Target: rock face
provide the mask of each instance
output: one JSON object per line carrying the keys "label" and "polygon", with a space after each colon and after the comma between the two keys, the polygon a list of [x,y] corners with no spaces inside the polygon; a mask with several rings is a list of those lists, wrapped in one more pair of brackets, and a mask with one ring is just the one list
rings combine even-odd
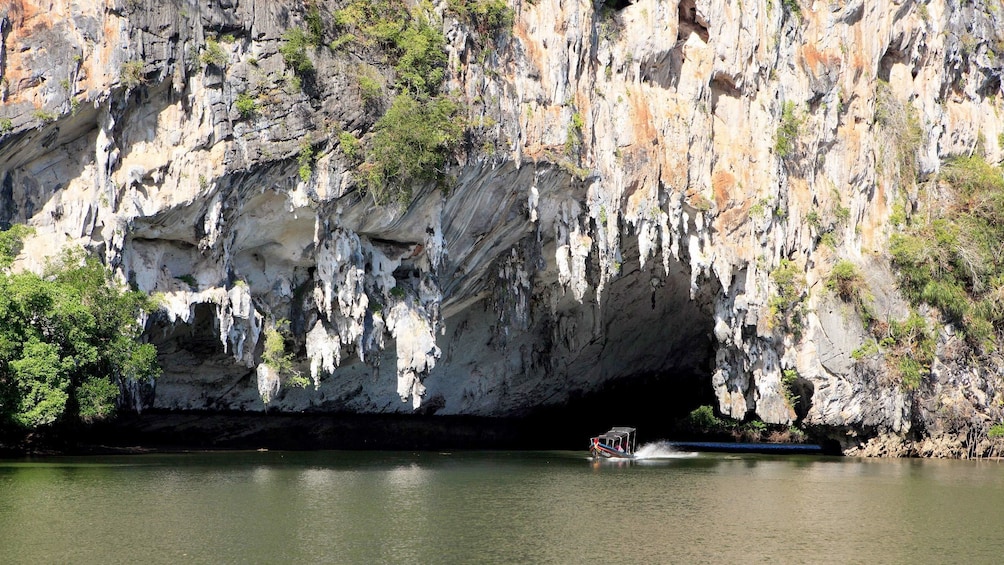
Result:
{"label": "rock face", "polygon": [[[515,15],[511,32],[478,30],[437,3],[432,20],[447,37],[449,93],[465,107],[469,138],[449,166],[452,187],[416,186],[406,204],[379,205],[362,189],[358,164],[340,144],[339,132],[349,132],[366,143],[382,110],[361,92],[359,55],[325,46],[309,50],[315,72],[298,85],[279,52],[286,30],[305,27],[308,10],[316,5],[329,28],[335,4],[246,1],[9,0],[0,5],[2,96],[0,123],[0,228],[19,221],[36,227],[18,266],[38,270],[62,246],[82,245],[101,255],[122,279],[161,298],[162,308],[148,323],[148,338],[158,345],[164,373],[153,386],[134,390],[129,401],[139,408],[263,410],[263,395],[276,409],[377,413],[410,412],[507,416],[568,402],[638,377],[703,382],[725,415],[783,424],[797,420],[852,447],[878,436],[884,443],[872,452],[964,456],[976,454],[989,426],[1000,421],[1000,359],[969,364],[953,353],[952,327],[942,328],[933,369],[919,389],[904,389],[880,359],[855,360],[851,354],[868,340],[857,311],[825,288],[835,262],[848,259],[863,271],[881,317],[903,320],[910,308],[897,292],[886,249],[896,202],[917,203],[917,183],[933,177],[946,157],[983,150],[991,162],[1001,160],[1001,67],[995,62],[1004,27],[990,2],[813,2],[654,0],[600,4],[562,0],[509,3]],[[266,331],[288,326],[287,347],[310,385],[299,389],[262,361]],[[774,272],[794,268],[805,283],[797,297],[797,320],[778,321]],[[923,133],[914,146],[899,137],[892,121],[875,118],[889,107],[915,115]],[[376,65],[378,79],[391,91],[391,72]],[[801,393],[797,407],[788,398],[791,385]],[[780,140],[786,121],[798,133]]]}

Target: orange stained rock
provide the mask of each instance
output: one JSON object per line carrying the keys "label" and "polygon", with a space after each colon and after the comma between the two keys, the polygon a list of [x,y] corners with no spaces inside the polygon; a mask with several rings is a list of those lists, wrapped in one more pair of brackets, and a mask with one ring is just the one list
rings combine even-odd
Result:
{"label": "orange stained rock", "polygon": [[651,112],[649,108],[647,98],[634,92],[630,92],[626,98],[630,107],[630,116],[634,139],[648,146],[650,141],[652,145],[658,145],[659,141],[659,136],[658,131],[655,126]]}
{"label": "orange stained rock", "polygon": [[712,186],[714,194],[715,202],[719,211],[725,210],[730,207],[733,200],[732,196],[736,185],[736,178],[731,172],[724,170],[719,170],[712,174]]}
{"label": "orange stained rock", "polygon": [[819,51],[813,44],[809,43],[802,46],[800,50],[801,59],[807,71],[816,76],[824,75],[829,71],[838,69],[841,63],[841,59],[840,55],[829,50],[825,51]]}

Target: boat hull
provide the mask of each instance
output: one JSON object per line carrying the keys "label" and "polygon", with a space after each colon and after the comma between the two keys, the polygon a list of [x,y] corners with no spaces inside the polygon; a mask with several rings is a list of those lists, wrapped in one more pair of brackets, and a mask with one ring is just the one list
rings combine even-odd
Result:
{"label": "boat hull", "polygon": [[634,455],[620,451],[601,445],[602,446],[593,446],[590,450],[592,457],[596,459],[632,459]]}

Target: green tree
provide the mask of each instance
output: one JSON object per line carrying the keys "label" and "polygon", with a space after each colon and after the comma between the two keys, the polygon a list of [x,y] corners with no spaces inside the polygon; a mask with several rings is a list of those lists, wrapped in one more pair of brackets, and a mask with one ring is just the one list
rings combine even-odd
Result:
{"label": "green tree", "polygon": [[947,320],[963,332],[972,346],[982,349],[993,350],[1003,337],[1004,319],[1004,242],[1004,176],[999,168],[988,163],[981,157],[958,158],[945,166],[941,174],[943,203],[922,215],[914,214],[905,230],[890,237],[890,253],[898,272],[901,291],[915,304],[926,303],[937,308]]}
{"label": "green tree", "polygon": [[[147,295],[122,288],[99,261],[77,250],[67,252],[48,266],[43,277],[29,272],[12,274],[5,268],[0,274],[0,427],[30,430],[60,423],[97,420],[113,414],[119,395],[119,386],[129,381],[146,381],[159,374],[154,345],[140,342],[140,317],[154,308]],[[16,228],[0,234],[0,265],[10,265],[25,228]]]}
{"label": "green tree", "polygon": [[441,179],[447,156],[460,140],[464,126],[456,117],[458,105],[444,96],[421,101],[406,94],[399,94],[385,114],[375,125],[372,143],[364,169],[366,187],[380,205],[391,201],[408,202],[411,197],[411,187],[413,183]]}
{"label": "green tree", "polygon": [[295,28],[286,31],[282,36],[283,44],[278,48],[287,66],[293,69],[296,74],[300,75],[314,73],[314,68],[313,63],[308,55],[307,50],[308,46],[311,46],[310,36],[301,29]]}

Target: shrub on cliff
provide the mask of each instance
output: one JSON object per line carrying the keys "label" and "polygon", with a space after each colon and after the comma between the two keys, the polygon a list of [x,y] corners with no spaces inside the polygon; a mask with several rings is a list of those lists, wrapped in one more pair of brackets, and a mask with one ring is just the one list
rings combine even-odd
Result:
{"label": "shrub on cliff", "polygon": [[926,303],[937,308],[945,318],[964,334],[973,347],[994,349],[999,343],[1004,322],[1004,228],[1004,179],[999,168],[989,165],[981,156],[954,160],[946,166],[941,175],[942,203],[923,214],[915,215],[905,230],[890,237],[890,250],[894,264],[897,268],[901,290],[915,304]]}
{"label": "shrub on cliff", "polygon": [[782,110],[781,122],[778,126],[775,136],[775,152],[782,158],[789,156],[793,153],[799,136],[803,120],[798,114],[794,102],[789,101],[784,103]]}
{"label": "shrub on cliff", "polygon": [[[433,25],[435,16],[430,4],[420,3],[410,9],[402,0],[353,0],[332,16],[342,35],[334,41],[341,47],[353,45],[365,56],[378,55],[394,68],[393,98],[387,111],[375,123],[365,151],[366,159],[359,169],[362,185],[378,204],[410,202],[413,185],[446,178],[443,170],[450,153],[460,141],[466,124],[459,117],[462,109],[457,102],[440,92],[447,73],[446,40],[439,26]],[[360,65],[357,74],[361,96],[371,108],[384,107],[376,101],[385,95],[380,75],[365,65]],[[339,139],[347,156],[352,159],[361,152],[351,140]]]}
{"label": "shrub on cliff", "polygon": [[282,55],[285,63],[289,67],[298,75],[308,74],[314,72],[314,67],[312,62],[307,53],[307,48],[310,44],[310,37],[301,29],[296,28],[288,30],[282,37],[284,42],[279,49],[280,54]]}
{"label": "shrub on cliff", "polygon": [[[289,386],[304,388],[310,384],[310,380],[304,376],[296,369],[294,356],[292,352],[287,352],[286,343],[288,332],[288,320],[283,319],[277,321],[275,327],[266,328],[263,333],[265,339],[262,357],[262,362],[272,368],[281,379]],[[268,404],[271,399],[263,397],[263,401]]]}
{"label": "shrub on cliff", "polygon": [[206,40],[206,43],[200,55],[200,62],[207,67],[214,66],[221,69],[225,67],[229,59],[228,55],[221,45],[217,40],[211,38]]}
{"label": "shrub on cliff", "polygon": [[459,19],[469,21],[479,33],[485,34],[506,33],[510,31],[515,17],[514,11],[510,8],[504,0],[449,0],[446,7]]}
{"label": "shrub on cliff", "polygon": [[464,127],[457,118],[458,105],[444,96],[423,100],[417,99],[407,94],[397,96],[385,115],[375,124],[371,147],[367,153],[367,161],[363,166],[364,184],[377,203],[410,202],[412,184],[443,179],[447,155],[460,141]]}
{"label": "shrub on cliff", "polygon": [[794,262],[787,259],[782,259],[778,267],[771,272],[770,276],[776,290],[772,295],[768,303],[771,320],[773,324],[779,324],[789,330],[798,338],[803,328],[804,308],[805,310],[804,297],[807,287],[803,270]]}
{"label": "shrub on cliff", "polygon": [[147,83],[147,81],[144,69],[145,63],[140,60],[133,60],[122,63],[120,70],[120,82],[128,89],[132,89]]}
{"label": "shrub on cliff", "polygon": [[406,5],[398,0],[355,0],[334,14],[335,23],[344,33],[336,42],[340,46],[354,42],[366,48],[379,48],[394,68],[396,76],[395,85],[402,91],[418,97],[436,96],[446,75],[446,41],[440,29],[432,25],[424,7],[420,5],[409,11]]}
{"label": "shrub on cliff", "polygon": [[[113,412],[119,395],[119,385],[129,381],[146,381],[159,373],[154,345],[138,342],[142,327],[138,321],[141,315],[152,310],[152,302],[142,293],[125,290],[115,283],[109,271],[94,258],[76,252],[68,252],[50,266],[43,277],[30,273],[0,273],[0,428],[32,430],[63,422],[90,421],[105,418]],[[9,265],[13,257],[10,245],[3,245],[0,251],[0,265]],[[20,241],[19,232],[0,232],[0,242]]]}

